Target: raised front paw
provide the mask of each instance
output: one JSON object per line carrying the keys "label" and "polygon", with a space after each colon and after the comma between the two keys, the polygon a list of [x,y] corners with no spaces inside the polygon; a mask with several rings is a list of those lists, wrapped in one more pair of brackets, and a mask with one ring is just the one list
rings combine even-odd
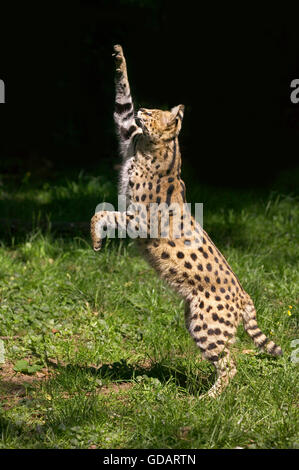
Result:
{"label": "raised front paw", "polygon": [[125,73],[126,71],[126,63],[125,58],[123,52],[122,46],[118,45],[114,45],[114,51],[113,55],[115,59],[116,71],[116,72],[121,73]]}

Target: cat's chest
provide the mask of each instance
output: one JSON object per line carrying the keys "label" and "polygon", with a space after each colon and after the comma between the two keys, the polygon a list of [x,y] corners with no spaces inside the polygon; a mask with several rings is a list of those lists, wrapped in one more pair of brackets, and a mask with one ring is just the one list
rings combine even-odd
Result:
{"label": "cat's chest", "polygon": [[127,205],[131,202],[136,199],[136,191],[142,188],[145,188],[146,184],[147,178],[150,180],[149,168],[145,167],[138,162],[135,157],[130,157],[124,164],[121,170],[120,177],[120,181],[119,194],[126,197]]}
{"label": "cat's chest", "polygon": [[145,176],[144,174],[144,170],[136,160],[136,157],[130,157],[124,164],[121,170],[120,177],[120,181],[119,194],[126,197],[127,204],[131,202],[134,195],[134,190],[137,186],[141,178]]}

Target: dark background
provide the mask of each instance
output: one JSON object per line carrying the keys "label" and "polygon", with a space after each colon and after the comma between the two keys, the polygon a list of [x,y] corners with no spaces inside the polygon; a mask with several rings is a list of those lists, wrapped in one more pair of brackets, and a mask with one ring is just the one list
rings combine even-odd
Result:
{"label": "dark background", "polygon": [[197,181],[223,185],[250,186],[268,184],[284,169],[294,169],[298,164],[299,106],[290,102],[290,82],[299,76],[299,38],[298,17],[292,6],[250,6],[195,2],[184,2],[137,0],[102,0],[58,4],[52,3],[26,4],[18,5],[1,17],[0,74],[6,85],[6,104],[0,107],[1,120],[0,139],[0,170],[15,173],[47,166],[50,171],[63,168],[83,169],[97,172],[101,161],[119,162],[112,114],[114,94],[112,47],[116,42],[122,44],[126,55],[132,91],[136,106],[169,108],[182,102],[187,107],[180,141],[185,168],[191,168]]}

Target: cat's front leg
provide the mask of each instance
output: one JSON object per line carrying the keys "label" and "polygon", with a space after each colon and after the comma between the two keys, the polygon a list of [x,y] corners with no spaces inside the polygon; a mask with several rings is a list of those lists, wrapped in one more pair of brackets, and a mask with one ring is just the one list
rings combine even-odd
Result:
{"label": "cat's front leg", "polygon": [[106,237],[109,232],[111,233],[112,229],[116,229],[119,223],[123,222],[123,215],[124,213],[108,211],[99,211],[92,217],[91,222],[91,235],[93,246],[94,251],[100,251],[102,244],[102,240]]}
{"label": "cat's front leg", "polygon": [[114,118],[120,141],[120,149],[122,154],[126,156],[129,148],[133,144],[134,139],[137,135],[142,133],[142,129],[136,124],[134,113],[134,107],[128,79],[126,62],[121,45],[114,45],[115,71],[115,86],[116,90],[115,97],[115,105]]}
{"label": "cat's front leg", "polygon": [[126,61],[124,55],[122,47],[119,45],[114,45],[114,51],[113,55],[115,62],[115,84],[116,94],[115,96],[116,102],[120,103],[123,101],[130,101],[132,106],[133,106],[128,78]]}
{"label": "cat's front leg", "polygon": [[91,218],[91,235],[94,251],[99,251],[102,245],[102,241],[105,237],[113,235],[113,239],[121,233],[121,239],[127,234],[132,238],[136,238],[140,235],[140,231],[142,227],[142,234],[146,229],[146,225],[139,220],[134,213],[130,212],[108,211],[99,211]]}

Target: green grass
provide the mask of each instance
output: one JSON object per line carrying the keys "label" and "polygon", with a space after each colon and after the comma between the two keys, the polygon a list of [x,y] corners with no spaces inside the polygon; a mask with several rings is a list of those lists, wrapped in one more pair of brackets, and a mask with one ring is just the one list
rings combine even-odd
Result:
{"label": "green grass", "polygon": [[188,201],[204,203],[204,227],[225,255],[244,286],[255,300],[260,327],[284,349],[284,357],[276,359],[258,352],[241,326],[234,350],[239,372],[226,391],[217,400],[197,398],[215,381],[214,371],[208,362],[203,361],[185,329],[182,300],[163,283],[139,255],[132,241],[108,241],[99,255],[92,252],[87,231],[78,226],[55,225],[55,222],[88,222],[98,202],[116,202],[116,178],[113,171],[106,168],[99,175],[61,175],[39,181],[28,174],[9,182],[3,176],[0,188],[0,209],[2,218],[15,220],[17,229],[2,226],[0,251],[0,336],[4,337],[5,363],[0,366],[0,448],[84,448],[93,446],[104,448],[298,448],[298,363],[291,360],[292,340],[298,339],[298,238],[299,212],[298,197],[285,186],[291,175],[286,175],[284,180],[262,190],[215,188],[196,184],[186,176]]}

